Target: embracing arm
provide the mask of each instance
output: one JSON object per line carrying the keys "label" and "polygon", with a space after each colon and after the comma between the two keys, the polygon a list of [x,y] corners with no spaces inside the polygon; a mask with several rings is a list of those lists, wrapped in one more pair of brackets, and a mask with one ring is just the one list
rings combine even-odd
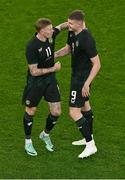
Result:
{"label": "embracing arm", "polygon": [[56,26],[56,28],[60,30],[60,31],[64,29],[67,29],[68,27],[68,22],[63,22],[65,23],[62,23]]}
{"label": "embracing arm", "polygon": [[70,47],[67,43],[66,46],[59,50],[55,52],[55,55],[54,53],[55,58],[61,57],[67,55],[71,52],[71,51]]}
{"label": "embracing arm", "polygon": [[50,73],[59,71],[61,69],[61,65],[60,62],[56,62],[58,63],[55,63],[53,67],[47,68],[39,68],[38,69],[37,64],[30,64],[28,65],[30,72],[32,76],[39,76],[44,75]]}

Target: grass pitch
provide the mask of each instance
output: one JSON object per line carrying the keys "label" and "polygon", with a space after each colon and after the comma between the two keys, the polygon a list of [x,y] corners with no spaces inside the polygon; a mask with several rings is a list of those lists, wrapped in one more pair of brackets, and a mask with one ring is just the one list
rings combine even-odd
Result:
{"label": "grass pitch", "polygon": [[[124,52],[125,42],[124,34],[125,26],[125,1],[121,0],[63,0],[26,0],[0,0],[0,76],[0,178],[22,179],[23,178],[45,179],[49,178],[54,179],[68,179],[72,178],[76,179],[93,178],[112,178],[116,179],[125,178],[125,130],[124,110],[125,104],[125,50]],[[82,152],[83,147],[75,147],[71,145],[71,141],[81,138],[80,134],[72,121],[68,118],[68,102],[70,75],[70,56],[59,59],[62,64],[62,70],[58,73],[57,77],[60,87],[62,99],[62,115],[55,128],[52,133],[52,139],[56,148],[55,152],[51,153],[47,151],[41,142],[38,137],[39,133],[43,129],[48,112],[46,102],[42,101],[34,119],[33,136],[34,145],[38,153],[38,157],[31,157],[25,154],[24,149],[24,136],[22,120],[24,109],[21,104],[21,98],[26,79],[26,71],[27,69],[25,57],[25,46],[27,42],[32,36],[34,32],[34,27],[33,25],[37,18],[42,17],[50,18],[55,26],[62,22],[66,21],[70,12],[76,9],[82,9],[86,14],[86,20],[87,26],[92,32],[96,40],[99,53],[101,58],[102,68],[98,76],[94,82],[91,94],[91,102],[95,116],[94,125],[94,135],[98,149],[98,153],[90,158],[81,160],[77,159],[77,155]],[[56,49],[63,47],[66,42],[67,32],[63,31],[57,38]]]}

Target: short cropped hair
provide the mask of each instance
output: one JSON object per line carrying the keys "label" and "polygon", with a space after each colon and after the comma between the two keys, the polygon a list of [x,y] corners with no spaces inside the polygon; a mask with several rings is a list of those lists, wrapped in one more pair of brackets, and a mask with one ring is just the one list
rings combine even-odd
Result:
{"label": "short cropped hair", "polygon": [[74,11],[70,14],[68,18],[71,20],[73,20],[84,21],[85,17],[85,13],[80,10],[76,10]]}
{"label": "short cropped hair", "polygon": [[52,24],[51,20],[49,19],[44,18],[40,18],[36,21],[35,25],[36,31],[39,32],[39,31],[47,26]]}

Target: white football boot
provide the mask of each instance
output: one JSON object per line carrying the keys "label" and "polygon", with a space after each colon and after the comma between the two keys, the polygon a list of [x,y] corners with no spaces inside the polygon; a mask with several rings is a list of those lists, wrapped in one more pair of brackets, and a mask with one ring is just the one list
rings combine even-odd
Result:
{"label": "white football boot", "polygon": [[86,142],[86,146],[82,153],[78,155],[78,158],[86,158],[92,155],[93,153],[94,155],[97,151],[97,148],[95,144],[94,140],[89,141],[91,142]]}
{"label": "white football boot", "polygon": [[75,146],[80,145],[86,145],[86,141],[84,137],[83,139],[77,141],[73,141],[72,144],[73,145],[77,145]]}
{"label": "white football boot", "polygon": [[[77,145],[75,146],[79,145],[77,146],[82,145],[86,145],[86,141],[84,137],[83,139],[77,141],[73,141],[72,144],[73,145]],[[93,134],[91,135],[92,137],[93,140]]]}

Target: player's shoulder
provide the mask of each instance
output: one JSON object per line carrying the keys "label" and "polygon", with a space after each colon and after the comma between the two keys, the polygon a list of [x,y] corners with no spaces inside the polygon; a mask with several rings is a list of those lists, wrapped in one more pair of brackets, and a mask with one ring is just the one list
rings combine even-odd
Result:
{"label": "player's shoulder", "polygon": [[80,35],[85,38],[89,38],[90,37],[91,39],[92,35],[89,29],[85,28],[86,29],[83,29]]}
{"label": "player's shoulder", "polygon": [[26,47],[32,49],[32,48],[36,48],[38,43],[36,36],[33,36],[27,43]]}
{"label": "player's shoulder", "polygon": [[56,37],[60,32],[60,31],[57,27],[53,27],[53,34],[52,38],[55,39]]}
{"label": "player's shoulder", "polygon": [[86,28],[85,30],[84,28],[80,35],[80,39],[82,39],[83,40],[84,38],[84,42],[95,42],[95,40],[91,32],[91,31]]}

